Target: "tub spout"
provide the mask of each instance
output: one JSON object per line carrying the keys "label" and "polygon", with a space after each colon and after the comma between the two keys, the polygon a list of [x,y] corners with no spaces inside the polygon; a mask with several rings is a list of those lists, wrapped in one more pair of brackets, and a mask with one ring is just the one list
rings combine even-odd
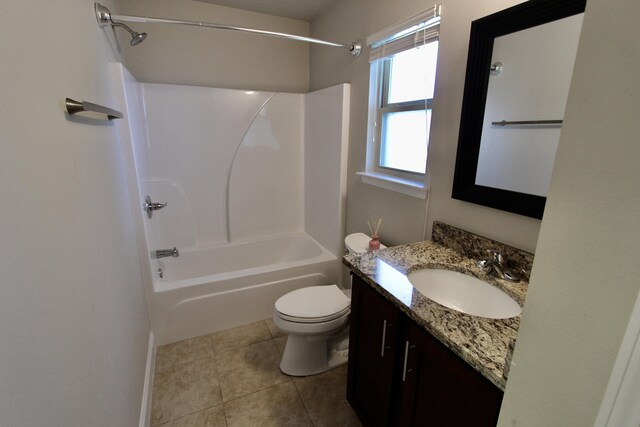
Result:
{"label": "tub spout", "polygon": [[179,255],[179,250],[175,247],[172,249],[165,249],[157,250],[153,252],[155,258],[174,257],[178,257]]}

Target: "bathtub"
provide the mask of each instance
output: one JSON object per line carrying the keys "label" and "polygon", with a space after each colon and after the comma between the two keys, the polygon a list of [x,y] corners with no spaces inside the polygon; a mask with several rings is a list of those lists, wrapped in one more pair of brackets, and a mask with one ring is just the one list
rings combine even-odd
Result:
{"label": "bathtub", "polygon": [[[157,326],[155,332],[157,344],[161,345],[269,318],[272,316],[275,301],[283,294],[302,287],[338,283],[341,272],[340,260],[304,232],[198,250],[181,250],[178,258],[151,259],[153,282],[153,296],[152,323]],[[162,270],[162,278],[159,277],[158,270]]]}

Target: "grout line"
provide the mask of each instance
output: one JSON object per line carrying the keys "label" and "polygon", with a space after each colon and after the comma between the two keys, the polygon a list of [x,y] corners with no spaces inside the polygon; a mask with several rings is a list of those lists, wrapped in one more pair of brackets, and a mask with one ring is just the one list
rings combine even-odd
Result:
{"label": "grout line", "polygon": [[[243,395],[235,397],[229,400],[225,401],[224,398],[225,398],[221,391],[222,400],[225,404],[233,401],[239,398],[245,397],[267,389],[271,387],[293,381],[293,377],[287,375],[281,372],[278,365],[277,371],[283,375],[284,380],[267,386]],[[271,339],[252,344],[241,348],[236,350],[245,349],[254,345],[265,343],[270,341],[275,350],[279,353],[275,340],[272,337]],[[219,383],[221,383],[219,374],[217,373]],[[218,373],[218,367],[216,363],[216,372]]]}
{"label": "grout line", "polygon": [[[287,335],[278,328],[278,330],[282,334],[275,336],[269,327],[268,321],[272,319],[266,319],[262,322],[264,322],[266,327],[270,334],[273,339],[274,339]],[[274,325],[275,327],[275,324]],[[277,326],[276,327],[277,329]]]}
{"label": "grout line", "polygon": [[213,354],[209,355],[190,360],[183,361],[166,366],[164,369],[154,369],[154,379],[156,374],[163,374],[170,370],[170,369],[190,364],[208,358],[212,358],[215,364],[215,356],[216,355]]}
{"label": "grout line", "polygon": [[[190,413],[179,416],[179,417],[164,421],[160,424],[151,424],[151,427],[159,427],[173,421],[179,420],[180,419],[224,404],[222,398],[222,394],[219,377],[217,364],[213,356],[206,356],[192,361],[172,366],[172,367],[181,366],[185,366],[192,363],[208,358],[212,358],[216,375],[216,379],[218,383],[218,387],[220,395],[220,401],[216,404],[206,407]],[[226,413],[225,415],[225,424],[226,422]],[[154,381],[155,379],[155,372],[154,374]],[[161,371],[160,374],[164,374]]]}
{"label": "grout line", "polygon": [[[188,414],[180,416],[180,417],[169,420],[166,421],[160,424],[152,424],[151,427],[160,427],[167,424],[180,419],[185,418],[198,413],[214,408],[218,406],[223,406],[223,402],[219,402],[221,403],[204,408]],[[226,412],[225,414],[225,424],[226,422]]]}
{"label": "grout line", "polygon": [[[226,410],[224,406],[224,397],[222,391],[220,377],[217,360],[213,360],[215,361],[215,369],[217,382],[218,386],[217,387],[220,394],[221,404],[223,405],[223,409],[225,420],[225,425],[227,425],[227,417]],[[213,352],[213,341],[211,337],[211,336],[208,337],[209,341]],[[214,358],[215,356],[215,351],[214,353]]]}
{"label": "grout line", "polygon": [[[291,377],[287,377],[289,378],[285,381],[280,382],[254,391],[240,396],[237,396],[223,403],[224,404],[230,403],[236,400],[244,398],[255,394],[269,389],[270,388],[278,386],[285,384],[289,382],[293,382],[293,380]],[[294,387],[295,389],[295,384]]]}
{"label": "grout line", "polygon": [[304,400],[295,380],[292,380],[295,389],[301,402],[310,421],[313,427],[315,427],[315,423],[306,404],[305,400]]}
{"label": "grout line", "polygon": [[161,375],[167,373],[171,370],[185,366],[210,357],[213,361],[218,385],[217,387],[220,394],[221,401],[214,405],[186,414],[174,419],[164,421],[162,424],[154,424],[154,426],[161,426],[169,423],[210,409],[221,405],[224,413],[225,424],[228,425],[226,408],[226,404],[271,388],[285,384],[289,382],[293,383],[294,388],[303,405],[306,414],[313,427],[315,426],[308,409],[294,381],[295,377],[289,376],[283,373],[284,377],[283,381],[279,382],[244,395],[235,397],[225,402],[221,387],[220,375],[218,363],[218,356],[231,351],[236,351],[248,348],[254,345],[271,341],[277,352],[282,356],[282,354],[275,340],[287,335],[272,336],[273,334],[264,320],[265,325],[271,338],[255,342],[218,353],[215,353],[212,334],[204,334],[192,339],[206,337],[211,354],[191,360],[175,363],[168,366],[163,370],[154,369],[154,377],[159,374]]}
{"label": "grout line", "polygon": [[[213,345],[211,337],[206,337],[211,351],[211,354],[191,360],[179,362],[166,367],[164,371],[160,370],[154,369],[154,381],[157,374],[161,375],[166,373],[171,369],[181,368],[182,367],[200,361],[204,359],[211,358],[213,362],[216,375],[216,379],[218,383],[218,388],[220,395],[220,402],[216,404],[181,416],[155,425],[159,427],[166,424],[192,415],[224,404],[222,400],[222,392],[221,390],[217,363],[215,355],[213,351]],[[195,338],[205,337],[210,334],[206,334]],[[225,425],[226,423],[226,412],[225,414]]]}
{"label": "grout line", "polygon": [[245,345],[238,347],[231,348],[221,352],[216,353],[214,349],[214,355],[221,355],[227,353],[231,351],[236,351],[244,349],[249,347],[253,345],[263,343],[274,339],[272,338],[269,338],[262,340],[250,343],[250,344]]}

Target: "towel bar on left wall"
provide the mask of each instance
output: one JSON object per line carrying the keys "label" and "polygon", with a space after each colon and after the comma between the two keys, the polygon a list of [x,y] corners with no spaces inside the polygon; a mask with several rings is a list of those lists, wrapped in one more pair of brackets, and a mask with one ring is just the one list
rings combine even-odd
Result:
{"label": "towel bar on left wall", "polygon": [[76,101],[70,98],[65,98],[65,105],[67,113],[71,115],[82,112],[93,112],[106,115],[109,120],[122,118],[124,116],[121,112],[96,104],[84,101]]}

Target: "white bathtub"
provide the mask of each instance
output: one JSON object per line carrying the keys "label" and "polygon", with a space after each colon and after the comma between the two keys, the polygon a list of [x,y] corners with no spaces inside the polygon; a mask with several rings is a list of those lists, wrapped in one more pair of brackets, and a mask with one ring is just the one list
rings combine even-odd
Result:
{"label": "white bathtub", "polygon": [[[287,292],[307,286],[337,283],[341,271],[340,260],[304,233],[299,233],[248,242],[231,244],[202,250],[181,250],[179,258],[152,259],[153,279],[153,322],[157,327],[155,333],[159,345],[225,329],[271,317],[275,300]],[[163,279],[158,276],[157,269],[162,269]]]}

